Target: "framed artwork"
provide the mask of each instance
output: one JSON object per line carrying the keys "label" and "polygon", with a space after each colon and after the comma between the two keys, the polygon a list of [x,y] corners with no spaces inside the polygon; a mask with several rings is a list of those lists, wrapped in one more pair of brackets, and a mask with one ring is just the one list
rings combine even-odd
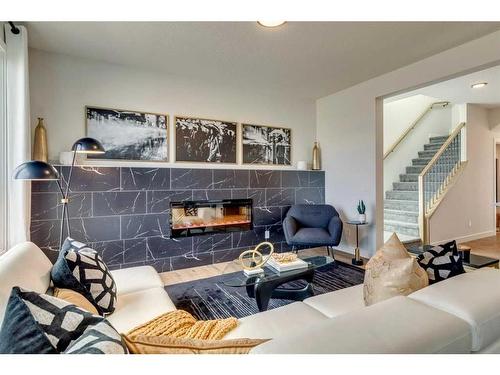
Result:
{"label": "framed artwork", "polygon": [[169,146],[168,123],[168,115],[134,111],[113,109],[94,107],[87,106],[85,110],[86,114],[86,123],[87,135],[100,141],[106,150],[105,154],[99,155],[88,155],[89,158],[125,160],[158,161],[168,161]]}
{"label": "framed artwork", "polygon": [[175,121],[176,151],[176,161],[187,162],[229,163],[236,163],[237,123],[218,120],[184,117],[176,116]]}
{"label": "framed artwork", "polygon": [[291,165],[291,129],[286,128],[265,126],[249,124],[242,124],[242,141],[243,163],[248,164],[288,165]]}

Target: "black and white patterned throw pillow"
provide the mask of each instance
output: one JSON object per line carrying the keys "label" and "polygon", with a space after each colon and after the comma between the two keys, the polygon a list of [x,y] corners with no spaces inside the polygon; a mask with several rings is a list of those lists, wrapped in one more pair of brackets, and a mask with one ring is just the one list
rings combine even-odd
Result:
{"label": "black and white patterned throw pillow", "polygon": [[465,272],[461,257],[458,253],[457,245],[455,241],[452,241],[445,244],[431,247],[426,249],[422,254],[418,255],[417,260],[420,266],[425,269],[428,274],[430,284],[461,274]]}
{"label": "black and white patterned throw pillow", "polygon": [[88,327],[82,335],[67,348],[64,354],[127,354],[128,350],[124,343],[119,333],[112,327],[108,321],[104,320],[96,325]]}
{"label": "black and white patterned throw pillow", "polygon": [[70,238],[67,238],[62,247],[58,259],[51,270],[51,277],[55,287],[71,289],[85,296],[96,308],[101,315],[109,314],[114,311],[116,302],[116,285],[112,276],[109,270],[97,252],[86,245]]}

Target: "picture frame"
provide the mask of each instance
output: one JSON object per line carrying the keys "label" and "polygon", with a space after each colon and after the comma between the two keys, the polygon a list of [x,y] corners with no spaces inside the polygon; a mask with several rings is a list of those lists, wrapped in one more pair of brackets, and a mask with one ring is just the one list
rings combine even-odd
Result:
{"label": "picture frame", "polygon": [[237,164],[238,123],[236,122],[178,115],[174,117],[175,145],[175,162],[206,163]]}
{"label": "picture frame", "polygon": [[243,164],[273,165],[290,166],[292,149],[291,144],[291,129],[289,128],[265,125],[252,124],[248,123],[241,123],[241,138],[242,160]]}
{"label": "picture frame", "polygon": [[164,114],[133,110],[128,110],[86,105],[85,110],[86,135],[102,143],[106,152],[101,155],[94,155],[90,154],[86,157],[93,159],[118,160],[125,161],[144,161],[169,162],[169,147],[170,143],[169,124],[169,114]]}

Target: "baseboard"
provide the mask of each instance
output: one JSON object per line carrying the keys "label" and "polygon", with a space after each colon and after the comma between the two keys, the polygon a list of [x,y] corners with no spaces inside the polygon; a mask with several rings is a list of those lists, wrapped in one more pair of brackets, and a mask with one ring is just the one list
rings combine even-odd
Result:
{"label": "baseboard", "polygon": [[436,241],[431,243],[433,245],[444,243],[455,240],[457,243],[461,243],[475,240],[487,237],[496,236],[496,230],[490,230],[492,231],[487,231],[473,234],[465,236],[454,238]]}

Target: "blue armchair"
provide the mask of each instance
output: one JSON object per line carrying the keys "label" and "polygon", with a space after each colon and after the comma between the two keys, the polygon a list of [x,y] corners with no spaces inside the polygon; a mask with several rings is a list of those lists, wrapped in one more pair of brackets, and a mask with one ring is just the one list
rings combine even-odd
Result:
{"label": "blue armchair", "polygon": [[343,225],[338,213],[332,205],[308,205],[302,204],[292,206],[289,210],[283,222],[283,228],[287,244],[291,246],[295,250],[300,247],[326,246],[329,254],[333,255],[333,251],[332,246],[337,246],[340,242],[342,233]]}

